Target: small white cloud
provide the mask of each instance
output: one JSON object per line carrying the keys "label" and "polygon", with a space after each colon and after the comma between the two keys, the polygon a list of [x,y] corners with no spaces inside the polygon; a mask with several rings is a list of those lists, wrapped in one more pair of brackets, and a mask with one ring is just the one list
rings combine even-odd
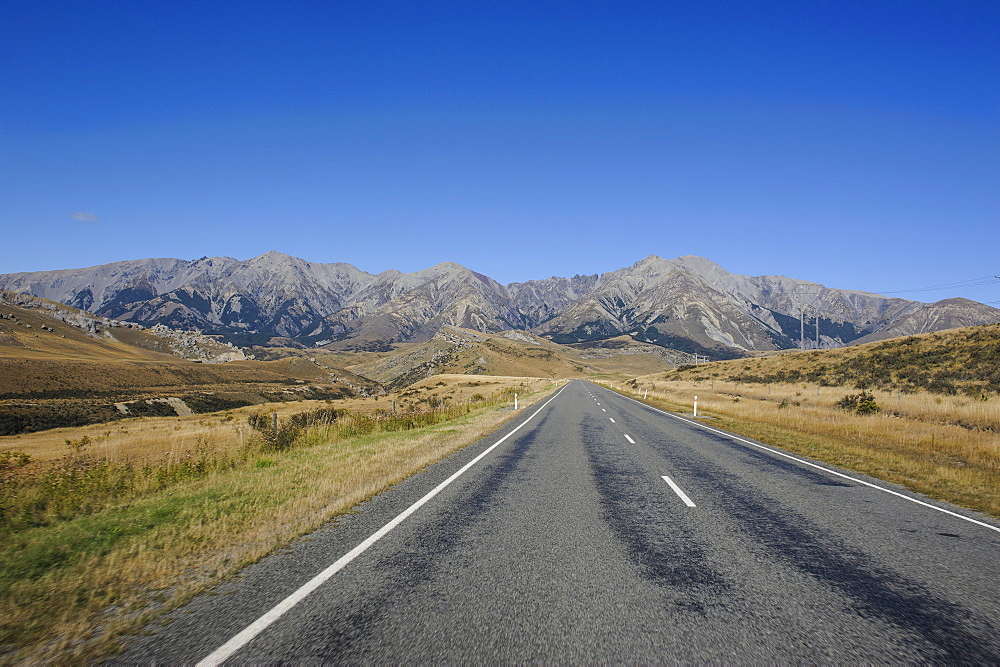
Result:
{"label": "small white cloud", "polygon": [[95,214],[87,212],[77,212],[70,214],[70,217],[80,222],[87,223],[94,223],[99,222],[99,218]]}

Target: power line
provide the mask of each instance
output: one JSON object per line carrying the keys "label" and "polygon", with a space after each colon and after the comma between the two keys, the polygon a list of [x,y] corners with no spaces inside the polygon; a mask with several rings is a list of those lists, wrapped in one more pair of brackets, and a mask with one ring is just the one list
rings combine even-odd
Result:
{"label": "power line", "polygon": [[977,278],[940,285],[906,289],[900,290],[879,290],[874,292],[880,294],[895,294],[937,291],[947,289],[968,289],[973,288],[977,289],[995,284],[1000,276],[985,276]]}

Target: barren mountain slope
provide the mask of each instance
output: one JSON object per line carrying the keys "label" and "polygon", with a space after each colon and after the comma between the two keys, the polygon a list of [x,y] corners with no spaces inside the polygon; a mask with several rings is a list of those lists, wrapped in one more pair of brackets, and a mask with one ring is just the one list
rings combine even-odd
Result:
{"label": "barren mountain slope", "polygon": [[188,262],[171,259],[138,260],[82,269],[0,275],[0,287],[90,308],[99,314],[146,325],[160,323],[175,328],[196,328],[242,346],[265,345],[387,350],[393,343],[428,341],[441,326],[452,325],[489,333],[510,329],[529,330],[565,344],[629,334],[642,341],[717,358],[743,355],[748,352],[817,345],[821,347],[836,347],[875,337],[941,329],[950,326],[1000,322],[1000,310],[961,299],[925,304],[856,291],[839,290],[783,276],[748,276],[733,274],[705,258],[686,256],[670,260],[652,255],[631,266],[604,274],[544,279],[504,285],[459,265],[447,262],[413,274],[389,270],[375,276],[345,264],[317,264],[272,251],[242,262],[231,258],[204,258]]}

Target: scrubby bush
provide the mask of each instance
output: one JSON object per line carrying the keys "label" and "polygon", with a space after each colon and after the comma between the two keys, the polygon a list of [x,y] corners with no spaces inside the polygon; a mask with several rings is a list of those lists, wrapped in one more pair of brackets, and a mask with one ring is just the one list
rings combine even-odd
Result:
{"label": "scrubby bush", "polygon": [[847,411],[862,415],[870,415],[880,413],[881,409],[877,404],[874,396],[871,392],[863,391],[860,393],[846,396],[835,404],[836,406]]}
{"label": "scrubby bush", "polygon": [[63,427],[75,427],[111,421],[119,418],[123,415],[111,405],[87,402],[53,401],[54,402],[38,405],[32,404],[10,404],[0,407],[0,435],[13,435]]}
{"label": "scrubby bush", "polygon": [[32,459],[31,455],[24,452],[9,450],[0,452],[0,471],[26,466]]}
{"label": "scrubby bush", "polygon": [[91,437],[85,435],[77,440],[65,439],[66,446],[72,450],[77,455],[81,454],[92,442]]}
{"label": "scrubby bush", "polygon": [[282,451],[289,448],[301,433],[302,428],[290,422],[281,423],[268,414],[259,413],[248,415],[248,424],[259,434],[263,441],[264,448],[275,451]]}
{"label": "scrubby bush", "polygon": [[228,398],[212,394],[203,393],[199,394],[186,394],[181,398],[187,406],[195,413],[205,413],[223,411],[251,405],[251,401],[241,398]]}
{"label": "scrubby bush", "polygon": [[124,404],[127,409],[130,416],[154,417],[169,417],[178,416],[173,406],[166,402],[154,400],[138,400],[130,402]]}
{"label": "scrubby bush", "polygon": [[336,410],[331,408],[319,408],[315,410],[293,414],[290,418],[290,423],[299,428],[311,428],[317,426],[326,426],[335,423],[338,419],[338,414]]}

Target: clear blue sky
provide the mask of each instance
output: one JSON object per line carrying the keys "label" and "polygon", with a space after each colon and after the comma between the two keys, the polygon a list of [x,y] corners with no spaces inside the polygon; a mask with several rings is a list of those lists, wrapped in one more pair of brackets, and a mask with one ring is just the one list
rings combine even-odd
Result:
{"label": "clear blue sky", "polygon": [[[737,273],[790,275],[836,287],[886,292],[1000,276],[1000,3],[995,0],[777,2],[507,1],[154,2],[2,0],[0,9],[0,272],[47,270],[150,257],[254,256],[273,249],[317,262],[347,262],[367,271],[416,270],[451,260],[505,282],[615,270],[650,255],[702,255]],[[986,302],[1000,302],[1000,281],[978,287],[898,294],[926,301],[962,294]]]}

